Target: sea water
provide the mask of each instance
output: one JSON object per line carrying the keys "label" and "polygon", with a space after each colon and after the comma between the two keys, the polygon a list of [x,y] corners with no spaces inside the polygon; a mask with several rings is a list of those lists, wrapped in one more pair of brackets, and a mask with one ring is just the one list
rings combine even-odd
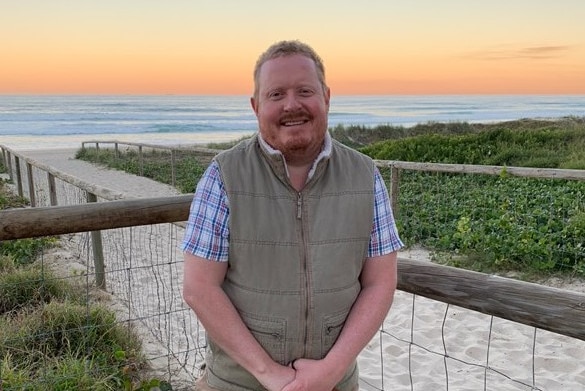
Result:
{"label": "sea water", "polygon": [[[241,138],[256,132],[257,124],[248,96],[59,96],[1,95],[0,100],[0,144],[16,149],[79,148],[82,141],[109,140],[140,142],[168,145],[186,145],[228,141]],[[566,116],[585,116],[585,95],[524,95],[504,96],[458,95],[434,96],[334,96],[331,100],[329,126],[344,125],[362,125],[368,127],[384,124],[407,127],[420,123],[433,122],[492,122],[528,118],[556,118]]]}

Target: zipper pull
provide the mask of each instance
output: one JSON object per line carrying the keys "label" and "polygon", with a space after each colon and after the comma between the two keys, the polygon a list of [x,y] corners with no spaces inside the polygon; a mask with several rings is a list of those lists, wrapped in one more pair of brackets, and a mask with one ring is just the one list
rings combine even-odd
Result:
{"label": "zipper pull", "polygon": [[297,219],[301,219],[302,215],[302,194],[300,193],[298,194],[297,205]]}

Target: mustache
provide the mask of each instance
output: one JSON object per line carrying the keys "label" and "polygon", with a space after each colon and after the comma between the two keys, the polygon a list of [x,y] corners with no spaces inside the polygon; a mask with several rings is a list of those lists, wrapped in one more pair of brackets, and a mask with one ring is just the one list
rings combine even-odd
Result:
{"label": "mustache", "polygon": [[309,120],[312,118],[310,114],[304,111],[297,111],[299,112],[292,113],[288,113],[280,117],[280,122],[291,122],[299,120]]}

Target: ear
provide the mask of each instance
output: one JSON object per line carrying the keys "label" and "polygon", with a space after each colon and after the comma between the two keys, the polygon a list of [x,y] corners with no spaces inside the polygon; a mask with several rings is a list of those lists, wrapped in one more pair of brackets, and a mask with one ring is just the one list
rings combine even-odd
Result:
{"label": "ear", "polygon": [[258,115],[258,102],[257,100],[253,95],[250,99],[250,103],[252,108],[256,115],[257,117]]}
{"label": "ear", "polygon": [[324,95],[325,103],[327,107],[327,110],[329,110],[330,104],[330,100],[331,92],[329,87],[326,87],[325,92],[324,90]]}

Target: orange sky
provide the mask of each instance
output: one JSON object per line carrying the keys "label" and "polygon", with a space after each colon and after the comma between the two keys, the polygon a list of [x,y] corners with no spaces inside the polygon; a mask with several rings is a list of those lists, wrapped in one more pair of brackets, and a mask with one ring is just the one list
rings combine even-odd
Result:
{"label": "orange sky", "polygon": [[522,0],[396,0],[330,1],[300,0],[284,3],[259,0],[23,0],[3,3],[0,20],[0,94],[250,94],[252,89],[251,70],[258,54],[270,44],[280,39],[300,39],[312,45],[324,58],[329,83],[334,94],[585,94],[585,0],[536,1]]}

